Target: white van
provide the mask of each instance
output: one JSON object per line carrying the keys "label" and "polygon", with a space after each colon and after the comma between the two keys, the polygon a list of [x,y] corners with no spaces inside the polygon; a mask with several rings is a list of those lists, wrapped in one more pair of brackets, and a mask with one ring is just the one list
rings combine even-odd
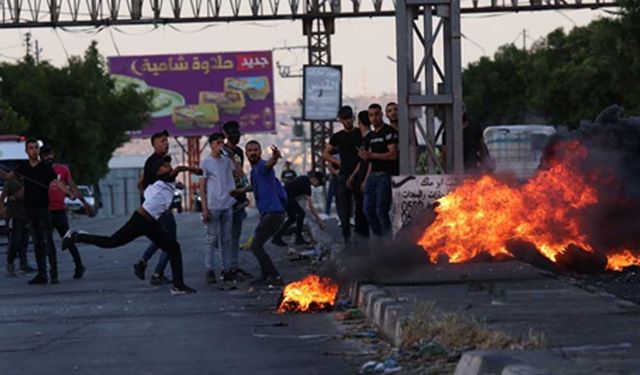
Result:
{"label": "white van", "polygon": [[518,179],[522,181],[526,180],[534,174],[539,167],[543,153],[548,141],[549,137],[556,133],[555,127],[548,125],[499,125],[486,127],[483,134],[484,141],[488,149],[490,155],[495,164],[495,168],[494,172],[504,172],[513,173]]}
{"label": "white van", "polygon": [[[19,163],[28,159],[25,149],[26,138],[21,136],[11,135],[0,135],[0,168],[4,171],[12,171]],[[8,227],[4,218],[0,218],[0,234],[4,235],[8,233]],[[0,192],[1,192],[4,184],[4,180],[0,179]]]}

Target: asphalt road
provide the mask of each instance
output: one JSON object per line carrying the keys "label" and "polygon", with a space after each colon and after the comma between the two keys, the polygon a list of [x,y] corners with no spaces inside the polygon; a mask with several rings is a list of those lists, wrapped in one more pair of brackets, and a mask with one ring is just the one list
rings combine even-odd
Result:
{"label": "asphalt road", "polygon": [[[352,374],[357,372],[357,367],[338,356],[326,354],[357,350],[357,343],[343,339],[340,328],[329,313],[286,315],[274,313],[280,290],[251,290],[245,283],[236,290],[224,290],[205,284],[203,260],[204,229],[196,214],[177,215],[179,240],[182,244],[186,283],[199,291],[195,295],[175,297],[170,295],[168,286],[152,286],[135,278],[131,267],[144,250],[148,241],[142,238],[122,248],[105,251],[85,244],[79,247],[88,271],[83,280],[72,280],[73,267],[68,253],[59,254],[61,284],[57,285],[31,286],[26,284],[31,274],[9,279],[3,269],[0,275],[0,374],[301,374]],[[125,217],[109,219],[83,219],[72,222],[73,227],[99,233],[109,233],[125,222]],[[287,281],[299,278],[306,273],[304,267],[284,259],[284,251],[269,247]],[[241,252],[242,267],[257,274],[257,263],[249,252]],[[248,221],[242,238],[248,237],[257,220],[253,218]],[[3,246],[0,250],[3,259],[6,250]]]}

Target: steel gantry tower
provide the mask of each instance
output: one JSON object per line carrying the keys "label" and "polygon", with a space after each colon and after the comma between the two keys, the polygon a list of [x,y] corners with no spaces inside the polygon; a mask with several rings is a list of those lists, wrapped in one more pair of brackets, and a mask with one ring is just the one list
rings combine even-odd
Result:
{"label": "steel gantry tower", "polygon": [[[335,32],[335,19],[366,17],[396,17],[398,98],[400,121],[400,165],[402,174],[414,174],[416,165],[416,129],[427,141],[427,172],[463,173],[462,158],[462,110],[460,13],[486,13],[576,9],[592,9],[617,6],[617,0],[376,0],[366,3],[361,0],[301,0],[288,0],[286,5],[278,0],[117,0],[0,0],[0,28],[75,27],[79,26],[100,28],[115,25],[160,25],[172,23],[204,23],[248,21],[303,20],[303,34],[307,36],[309,65],[329,65],[331,61],[331,35]],[[331,130],[332,122],[312,122],[311,127],[313,167],[320,169],[324,168],[320,155]],[[435,152],[435,140],[441,132],[445,135],[447,156],[443,164]],[[442,61],[436,61],[434,48],[437,37],[441,39]],[[436,118],[441,119],[441,125],[436,129]]]}

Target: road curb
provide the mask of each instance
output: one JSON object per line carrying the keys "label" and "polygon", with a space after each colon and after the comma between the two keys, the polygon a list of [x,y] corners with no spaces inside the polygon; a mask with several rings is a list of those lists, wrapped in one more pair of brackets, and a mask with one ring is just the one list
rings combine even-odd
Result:
{"label": "road curb", "polygon": [[409,315],[405,308],[394,298],[388,292],[377,286],[370,284],[363,284],[353,283],[349,294],[351,299],[372,323],[377,326],[380,331],[394,346],[398,347],[402,345],[403,330],[404,322]]}
{"label": "road curb", "polygon": [[[396,347],[402,346],[404,337],[403,330],[410,315],[406,308],[395,298],[384,289],[372,284],[364,284],[354,283],[350,285],[349,295],[351,300],[379,330],[390,343]],[[464,353],[458,363],[454,375],[553,375],[548,371],[532,366],[501,352],[493,351],[483,351],[477,350]]]}
{"label": "road curb", "polygon": [[463,354],[456,367],[454,375],[554,375],[547,370],[527,364],[502,352],[482,350],[475,350]]}

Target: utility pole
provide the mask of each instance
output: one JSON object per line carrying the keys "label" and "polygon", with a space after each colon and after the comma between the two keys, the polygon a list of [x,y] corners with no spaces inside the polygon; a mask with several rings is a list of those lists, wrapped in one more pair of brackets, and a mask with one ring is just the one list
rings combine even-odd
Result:
{"label": "utility pole", "polygon": [[36,64],[39,64],[40,58],[40,53],[39,42],[36,38],[35,43],[35,58]]}
{"label": "utility pole", "polygon": [[31,33],[26,33],[25,36],[25,43],[26,53],[26,57],[30,57],[31,55]]}
{"label": "utility pole", "polygon": [[525,29],[523,29],[523,49],[525,52],[527,48],[526,45],[527,30]]}

